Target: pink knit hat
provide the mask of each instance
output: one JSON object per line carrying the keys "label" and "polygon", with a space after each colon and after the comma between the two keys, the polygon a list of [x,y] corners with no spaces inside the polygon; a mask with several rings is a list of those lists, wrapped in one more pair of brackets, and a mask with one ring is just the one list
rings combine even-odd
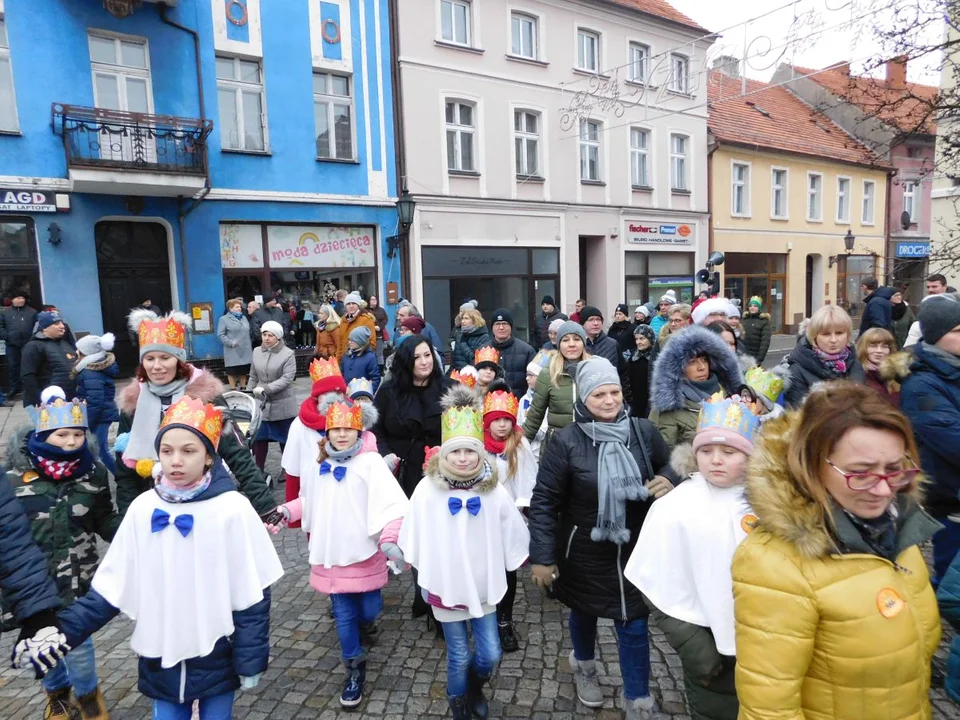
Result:
{"label": "pink knit hat", "polygon": [[760,426],[759,418],[736,396],[726,399],[715,396],[710,400],[703,403],[698,420],[697,431],[692,444],[695,453],[702,446],[717,444],[726,445],[749,455],[753,452],[755,438]]}

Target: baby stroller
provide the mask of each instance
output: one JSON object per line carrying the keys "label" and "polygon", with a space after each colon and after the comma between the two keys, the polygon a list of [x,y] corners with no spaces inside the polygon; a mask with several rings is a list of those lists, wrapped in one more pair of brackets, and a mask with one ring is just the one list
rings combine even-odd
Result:
{"label": "baby stroller", "polygon": [[[235,428],[245,446],[252,452],[253,441],[260,427],[262,420],[263,401],[248,393],[238,390],[227,390],[222,395],[223,403],[216,406],[223,412],[225,419],[229,419]],[[265,480],[268,486],[272,487],[273,482],[270,474],[265,474]]]}

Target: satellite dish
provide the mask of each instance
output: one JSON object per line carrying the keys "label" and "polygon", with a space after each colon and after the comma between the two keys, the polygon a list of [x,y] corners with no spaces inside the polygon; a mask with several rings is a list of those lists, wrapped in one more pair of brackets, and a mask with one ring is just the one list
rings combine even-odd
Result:
{"label": "satellite dish", "polygon": [[905,210],[901,213],[900,222],[903,230],[908,230],[910,226],[912,221],[910,213]]}

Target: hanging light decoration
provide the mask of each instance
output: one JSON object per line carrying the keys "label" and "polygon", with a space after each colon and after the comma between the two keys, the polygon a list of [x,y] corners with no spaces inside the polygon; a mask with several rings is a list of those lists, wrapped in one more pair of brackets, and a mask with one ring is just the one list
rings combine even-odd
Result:
{"label": "hanging light decoration", "polygon": [[135,9],[140,6],[142,0],[103,0],[103,7],[111,14],[119,19],[123,19],[132,15]]}

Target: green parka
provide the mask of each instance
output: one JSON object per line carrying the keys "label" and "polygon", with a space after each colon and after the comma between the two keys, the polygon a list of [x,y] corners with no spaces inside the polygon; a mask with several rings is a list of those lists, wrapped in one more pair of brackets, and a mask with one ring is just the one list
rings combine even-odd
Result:
{"label": "green parka", "polygon": [[541,446],[541,456],[555,432],[564,428],[574,422],[574,405],[576,398],[576,389],[572,378],[566,373],[561,374],[556,385],[551,381],[549,368],[544,368],[538,376],[531,405],[527,413],[523,428],[524,435],[530,442],[534,439],[542,425],[545,414],[549,410],[547,434]]}

